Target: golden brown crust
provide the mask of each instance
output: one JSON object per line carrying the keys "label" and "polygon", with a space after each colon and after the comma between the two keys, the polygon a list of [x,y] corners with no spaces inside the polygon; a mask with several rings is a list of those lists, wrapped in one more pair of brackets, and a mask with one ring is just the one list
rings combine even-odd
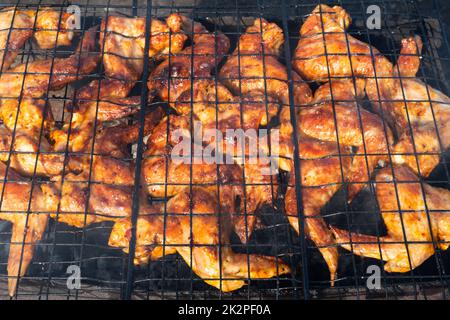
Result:
{"label": "golden brown crust", "polygon": [[[237,95],[246,95],[258,92],[263,95],[268,95],[280,101],[284,104],[289,105],[289,91],[287,68],[278,61],[279,48],[284,41],[284,37],[281,28],[274,23],[270,23],[263,19],[256,19],[253,25],[246,29],[246,33],[242,35],[239,41],[238,47],[228,59],[219,74],[221,81]],[[312,97],[311,89],[295,72],[291,75],[294,83],[294,103],[297,105],[309,103]]]}
{"label": "golden brown crust", "polygon": [[[143,69],[143,61],[145,45],[145,18],[131,18],[119,16],[109,16],[106,20],[102,20],[99,43],[103,54],[103,62],[107,76],[118,80],[135,81],[140,79]],[[152,19],[151,22],[149,53],[149,58],[164,58],[166,55],[178,53],[183,47],[187,37],[180,31],[181,25],[181,18],[178,14],[173,14],[167,18],[168,24],[156,19]]]}
{"label": "golden brown crust", "polygon": [[34,247],[41,239],[44,233],[47,223],[49,212],[56,210],[56,200],[52,197],[46,197],[41,190],[42,185],[30,182],[24,179],[0,161],[0,170],[2,194],[2,199],[0,211],[0,219],[8,221],[12,223],[12,235],[7,267],[9,279],[8,280],[8,292],[10,296],[15,295],[18,278],[24,275],[32,259],[34,251]]}
{"label": "golden brown crust", "polygon": [[99,58],[99,54],[94,51],[95,45],[96,26],[85,32],[84,36],[74,54],[67,58],[56,58],[44,60],[38,60],[19,65],[1,74],[0,79],[0,95],[3,97],[9,97],[13,98],[22,95],[34,97],[41,97],[49,90],[56,90],[71,82],[75,81],[92,72],[97,66]]}

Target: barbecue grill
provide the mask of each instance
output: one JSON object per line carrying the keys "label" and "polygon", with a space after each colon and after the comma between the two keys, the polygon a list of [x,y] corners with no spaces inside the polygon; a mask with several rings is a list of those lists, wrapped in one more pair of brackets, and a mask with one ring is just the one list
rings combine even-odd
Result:
{"label": "barbecue grill", "polygon": [[[262,280],[246,279],[247,285],[237,291],[225,293],[204,283],[178,255],[169,255],[143,266],[133,265],[136,240],[132,233],[128,254],[107,245],[113,222],[105,222],[89,225],[83,228],[74,228],[50,219],[43,238],[35,247],[34,258],[25,275],[19,281],[14,299],[271,299],[447,299],[450,279],[447,274],[450,264],[449,253],[436,248],[436,254],[420,266],[406,273],[386,273],[382,262],[374,259],[362,258],[340,248],[338,277],[331,287],[327,269],[318,250],[305,236],[305,231],[298,237],[283,214],[283,199],[281,195],[272,206],[265,205],[258,211],[264,227],[256,230],[247,244],[241,244],[237,238],[232,238],[231,247],[235,252],[256,253],[279,257],[291,267],[292,273]],[[64,12],[70,4],[80,7],[81,27],[76,33],[78,39],[90,26],[99,25],[101,20],[111,15],[117,15],[145,17],[145,36],[148,43],[151,20],[167,17],[170,13],[177,12],[202,23],[213,33],[222,32],[230,38],[232,53],[240,36],[255,19],[263,18],[282,27],[286,39],[280,61],[290,70],[293,52],[299,39],[299,28],[318,3],[343,6],[354,20],[348,32],[353,36],[374,46],[393,62],[397,60],[401,39],[412,34],[420,35],[424,42],[421,65],[418,77],[428,84],[446,94],[450,94],[450,47],[445,20],[449,17],[438,1],[377,0],[297,1],[282,0],[278,1],[171,1],[101,1],[91,0],[67,2],[63,1],[18,1],[0,3],[1,8],[13,5],[32,8],[45,5]],[[327,223],[360,233],[382,236],[385,232],[372,185],[368,186],[348,205],[344,188],[339,191],[321,211]],[[135,165],[135,177],[141,176],[145,137],[143,133],[144,115],[149,108],[160,106],[167,108],[166,104],[157,100],[146,103],[151,93],[145,84],[155,64],[144,50],[144,70],[132,93],[141,97],[140,111],[128,119],[129,124],[138,123],[141,129],[137,143],[131,146]],[[101,78],[103,71],[101,64],[94,73],[57,91],[52,91],[45,97],[55,111],[56,121],[62,123],[66,106],[73,102],[73,93],[91,80]],[[0,299],[9,299],[6,270],[11,232],[11,224],[0,220]],[[19,53],[18,61],[25,63],[38,59],[65,56],[73,52],[74,47],[60,47],[49,50],[38,49],[30,40]],[[450,166],[447,152],[429,177],[419,181],[443,188],[450,188]],[[371,13],[366,10],[371,4],[381,7],[381,29],[368,29],[365,22]],[[139,208],[138,200],[141,184],[137,178],[133,191],[132,224],[136,225]],[[67,270],[72,264],[81,268],[81,287],[68,289],[73,275]],[[295,185],[297,196],[302,194],[300,161],[296,152],[295,168],[298,173]],[[371,265],[379,271],[381,287],[366,286],[372,275]],[[32,184],[48,183],[46,179],[33,175]],[[290,101],[293,109],[293,82],[290,77]],[[304,230],[304,217],[300,214],[300,230]],[[281,190],[287,182],[281,173]],[[302,213],[302,202],[298,200],[298,212]],[[309,82],[310,88],[317,88],[317,83]],[[223,63],[216,67],[214,74],[218,73]],[[156,202],[164,199],[150,199]]]}

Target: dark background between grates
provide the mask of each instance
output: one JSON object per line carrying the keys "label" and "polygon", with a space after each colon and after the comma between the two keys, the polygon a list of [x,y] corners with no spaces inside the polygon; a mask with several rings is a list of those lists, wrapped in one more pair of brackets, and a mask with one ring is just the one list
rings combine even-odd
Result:
{"label": "dark background between grates", "polygon": [[[266,229],[256,231],[247,248],[251,252],[278,255],[294,267],[294,274],[263,281],[250,281],[249,285],[235,292],[225,294],[207,285],[193,274],[181,258],[176,255],[169,256],[145,266],[129,267],[129,257],[117,249],[110,248],[107,244],[112,223],[103,223],[77,229],[50,220],[44,239],[36,248],[34,259],[25,277],[21,279],[16,299],[107,299],[126,298],[143,299],[224,298],[231,299],[252,298],[256,299],[275,298],[283,299],[302,298],[348,298],[363,299],[396,298],[411,299],[448,298],[450,255],[445,252],[440,252],[412,272],[403,274],[392,274],[382,273],[382,289],[373,291],[365,288],[367,266],[375,264],[382,265],[379,261],[357,257],[341,249],[337,285],[330,289],[327,268],[316,248],[308,240],[305,247],[307,266],[303,267],[301,255],[302,243],[293,231],[279,210],[266,207],[262,211]],[[232,41],[232,52],[239,36],[256,17],[263,17],[283,27],[289,44],[285,47],[292,53],[298,40],[298,30],[305,18],[318,3],[337,4],[343,6],[351,15],[353,22],[349,32],[359,39],[371,43],[394,62],[399,51],[400,40],[411,33],[420,34],[424,42],[423,57],[419,77],[434,87],[450,95],[450,48],[446,21],[450,21],[450,4],[444,0],[425,1],[383,0],[357,1],[219,1],[107,1],[87,0],[70,2],[81,6],[84,26],[98,24],[100,17],[118,13],[156,18],[166,17],[170,12],[180,12],[202,22],[211,30],[223,31]],[[385,231],[372,194],[367,188],[349,206],[345,205],[343,192],[339,192],[321,212],[328,223],[355,231],[383,235]],[[0,221],[0,299],[7,299],[6,279],[6,266],[10,235],[10,223]],[[382,8],[382,30],[369,30],[365,29],[366,8],[374,3]],[[81,290],[68,290],[65,284],[67,278],[66,269],[71,264],[80,265],[83,279]],[[430,184],[448,188],[450,181],[448,174],[449,166],[444,156],[443,164],[439,166],[427,180]],[[18,3],[22,5],[54,5],[65,6],[70,3],[60,1],[14,1],[2,2],[0,7]],[[70,87],[49,95],[49,99],[65,104],[71,91]],[[236,245],[233,250],[246,252],[247,247]],[[142,84],[138,84],[134,94],[142,94]],[[23,56],[30,54],[30,50],[24,49]],[[286,63],[286,50],[282,56]]]}

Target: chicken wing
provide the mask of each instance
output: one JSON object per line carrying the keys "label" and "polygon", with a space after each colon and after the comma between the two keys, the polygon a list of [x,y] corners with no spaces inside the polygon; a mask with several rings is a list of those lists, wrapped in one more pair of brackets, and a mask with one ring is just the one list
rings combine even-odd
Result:
{"label": "chicken wing", "polygon": [[330,7],[326,5],[318,5],[300,28],[300,39],[297,46],[292,63],[295,70],[305,79],[320,82],[328,82],[334,78],[357,77],[367,78],[366,90],[370,100],[375,105],[381,101],[389,99],[390,90],[394,87],[393,66],[390,61],[375,48],[355,38],[345,31],[352,21],[346,10],[338,6]]}
{"label": "chicken wing", "polygon": [[66,58],[55,58],[44,60],[38,60],[18,65],[1,74],[0,77],[0,95],[2,99],[7,98],[16,98],[22,95],[39,98],[46,94],[48,90],[55,90],[60,89],[69,83],[77,80],[91,73],[97,66],[100,57],[98,53],[94,51],[95,45],[96,26],[85,32],[84,36],[81,40],[74,54]]}
{"label": "chicken wing", "polygon": [[[392,116],[391,107],[392,93],[396,91],[397,81],[392,63],[375,48],[355,38],[345,31],[351,22],[350,16],[344,9],[338,6],[330,7],[326,5],[318,5],[300,29],[300,38],[293,61],[294,68],[304,77],[309,80],[314,80],[319,82],[330,81],[337,78],[364,78],[365,91],[373,109],[384,118],[391,128],[396,128],[396,118]],[[405,57],[402,64],[414,68],[418,65],[413,58]]]}
{"label": "chicken wing", "polygon": [[182,22],[182,29],[186,34],[190,34],[192,39],[193,45],[170,57],[159,64],[151,74],[148,81],[148,87],[151,92],[155,92],[164,101],[171,103],[177,101],[178,97],[185,92],[191,90],[191,79],[209,78],[211,73],[220,62],[228,51],[230,46],[229,40],[224,34],[218,33],[217,34],[208,32],[200,23],[194,22],[186,17],[181,16]]}
{"label": "chicken wing", "polygon": [[24,179],[4,164],[0,162],[0,173],[2,181],[1,185],[2,195],[0,219],[8,221],[12,223],[12,232],[7,271],[8,271],[8,291],[10,296],[14,296],[16,289],[19,277],[24,276],[33,256],[34,247],[41,239],[44,233],[48,219],[48,213],[56,209],[56,200],[52,197],[48,197],[44,195],[39,184],[33,184],[28,180]]}
{"label": "chicken wing", "polygon": [[[225,292],[236,290],[244,286],[247,279],[265,279],[291,272],[289,267],[279,259],[272,257],[249,254],[238,254],[233,252],[229,245],[229,236],[231,229],[230,220],[227,214],[228,208],[218,201],[218,196],[214,187],[210,188],[194,187],[191,193],[188,188],[178,194],[167,203],[167,208],[159,215],[140,216],[137,225],[137,248],[164,245],[168,247],[166,254],[177,252],[200,278],[203,278],[205,282]],[[111,234],[109,242],[111,246],[128,248],[130,237],[131,224],[129,220],[123,220],[116,223]],[[148,260],[149,255],[148,250],[139,250],[144,256],[136,256],[135,263]]]}
{"label": "chicken wing", "polygon": [[384,168],[376,175],[376,193],[382,216],[387,229],[387,235],[380,237],[352,233],[337,228],[333,228],[337,241],[342,247],[358,255],[382,260],[387,262],[384,267],[387,272],[407,272],[419,266],[426,260],[435,253],[436,246],[444,250],[448,248],[450,237],[450,191],[445,189],[437,188],[421,182],[411,169],[406,166],[395,166],[391,168]]}
{"label": "chicken wing", "polygon": [[29,16],[22,12],[15,12],[14,8],[6,8],[0,11],[0,60],[1,66],[0,71],[7,70],[16,58],[20,50],[28,39],[32,36],[33,32],[32,27],[33,23]]}
{"label": "chicken wing", "polygon": [[39,47],[43,49],[49,49],[57,46],[66,45],[70,45],[73,35],[72,26],[71,24],[74,16],[64,11],[60,12],[51,8],[45,7],[37,7],[35,10],[16,7],[9,7],[0,10],[0,63],[2,64],[1,71],[7,70],[14,61],[27,40],[34,36]]}
{"label": "chicken wing", "polygon": [[[351,147],[343,145],[339,146],[337,141],[323,141],[312,137],[303,131],[302,116],[300,115],[297,120],[299,131],[298,135],[301,181],[301,192],[303,208],[303,214],[305,218],[305,232],[307,237],[311,239],[318,248],[329,268],[331,283],[335,281],[338,264],[338,254],[333,235],[320,214],[321,209],[343,185],[351,168]],[[288,107],[281,112],[280,141],[281,148],[279,153],[281,160],[280,167],[290,173],[288,186],[285,197],[285,212],[292,227],[300,234],[299,214],[298,210],[293,157],[293,131]]]}
{"label": "chicken wing", "polygon": [[68,46],[70,45],[74,35],[75,18],[75,13],[72,14],[67,12],[66,8],[62,7],[60,9],[48,7],[41,7],[39,6],[32,9],[26,9],[16,8],[16,12],[27,14],[32,22],[30,28],[34,31],[33,36],[38,45],[41,49],[51,49],[57,46]]}
{"label": "chicken wing", "polygon": [[[119,16],[110,16],[102,20],[100,36],[100,46],[103,53],[103,62],[106,76],[116,79],[131,81],[136,81],[140,79],[143,70],[145,43],[145,18],[131,18]],[[151,19],[151,29],[149,49],[149,57],[157,59],[171,54],[175,54],[182,50],[187,37],[181,31],[182,18],[177,14],[172,14],[166,19],[166,23],[156,19]]]}
{"label": "chicken wing", "polygon": [[367,184],[372,173],[377,164],[387,160],[389,147],[393,142],[393,136],[391,130],[383,122],[382,118],[358,106],[355,99],[363,90],[363,82],[357,81],[355,88],[347,81],[335,81],[322,85],[317,91],[313,101],[316,105],[300,110],[298,123],[300,131],[309,136],[324,141],[338,143],[342,146],[356,147],[357,149],[352,161],[351,169],[348,175],[349,188],[348,193],[348,200],[351,201],[358,192]]}
{"label": "chicken wing", "polygon": [[[258,153],[257,146],[270,138],[266,136],[258,137],[258,129],[268,123],[270,119],[276,116],[280,106],[273,101],[265,102],[265,97],[260,95],[235,97],[221,84],[212,80],[205,80],[194,81],[192,92],[187,91],[178,97],[178,101],[174,102],[173,107],[179,112],[187,117],[172,117],[159,124],[148,140],[148,150],[145,155],[149,158],[144,161],[144,173],[147,182],[151,187],[150,193],[159,197],[170,196],[175,194],[191,181],[190,170],[192,170],[192,183],[224,183],[216,179],[218,170],[220,177],[226,176],[226,172],[232,171],[233,181],[233,192],[238,192],[242,197],[240,214],[236,216],[234,222],[235,230],[242,242],[247,242],[256,222],[255,212],[264,204],[271,204],[274,200],[278,191],[277,184],[276,172],[270,173],[270,163],[264,163]],[[189,162],[190,143],[184,155],[175,154],[188,162],[174,163],[172,158],[175,145],[180,141],[172,141],[176,130],[184,130],[186,138],[191,142],[190,133],[191,129],[189,116],[192,109],[194,125],[201,124],[201,129],[205,134],[201,143],[206,146],[205,153],[201,154],[199,159],[194,156],[192,167]],[[245,174],[237,167],[233,163],[239,164],[244,170]],[[223,197],[227,197],[231,193],[223,191]],[[168,138],[169,147],[164,147]],[[221,133],[219,141],[216,133]],[[165,182],[170,185],[165,189]],[[207,135],[211,133],[215,133],[211,137]],[[209,155],[212,159],[204,159]],[[230,137],[230,133],[235,135]],[[226,156],[228,160],[222,158]],[[166,182],[166,172],[168,176]]]}
{"label": "chicken wing", "polygon": [[[288,74],[285,66],[278,61],[281,46],[284,42],[284,36],[281,28],[274,23],[270,23],[263,19],[256,19],[253,25],[247,28],[246,32],[240,37],[238,46],[221,69],[219,75],[222,81],[234,94],[239,95],[253,94],[258,93],[263,95],[267,94],[278,100],[284,104],[289,105],[289,97]],[[311,91],[308,85],[301,79],[297,73],[293,72],[292,77],[294,84],[294,103],[297,105],[309,103],[312,97]]]}
{"label": "chicken wing", "polygon": [[27,98],[23,97],[20,101],[9,99],[3,101],[0,106],[0,116],[6,128],[1,128],[2,138],[0,141],[0,160],[5,162],[10,161],[10,166],[19,173],[26,176],[53,176],[59,174],[62,170],[64,163],[64,155],[53,153],[53,147],[47,138],[54,125],[51,108],[44,99]]}

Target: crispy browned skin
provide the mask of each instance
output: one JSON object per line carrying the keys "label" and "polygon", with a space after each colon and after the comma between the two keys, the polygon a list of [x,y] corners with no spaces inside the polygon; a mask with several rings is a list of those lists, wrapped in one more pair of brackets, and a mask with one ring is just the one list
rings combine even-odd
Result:
{"label": "crispy browned skin", "polygon": [[33,36],[40,48],[45,49],[51,49],[57,46],[69,46],[74,36],[72,23],[74,23],[75,15],[67,12],[65,8],[38,7],[36,8],[23,10],[19,8],[19,12],[28,15],[32,23],[31,27],[34,31]]}
{"label": "crispy browned skin", "polygon": [[[189,187],[168,201],[166,211],[162,210],[160,215],[141,216],[138,220],[137,229],[137,248],[147,247],[147,249],[138,249],[135,263],[147,262],[150,256],[148,247],[166,245],[165,254],[177,252],[200,278],[205,278],[205,282],[225,292],[236,290],[245,285],[245,279],[265,279],[291,272],[289,267],[279,259],[267,256],[240,254],[234,253],[228,245],[231,228],[230,219],[228,214],[229,210],[219,202],[215,187],[209,188],[194,187],[190,193]],[[128,248],[131,226],[129,219],[116,222],[110,237],[109,245],[119,247]],[[165,219],[166,228],[163,227]],[[162,253],[159,249],[157,255]]]}
{"label": "crispy browned skin", "polygon": [[[307,79],[319,81],[327,81],[330,77],[361,77],[366,79],[365,90],[375,111],[380,114],[397,133],[399,140],[393,151],[394,155],[393,162],[400,164],[406,163],[415,171],[423,176],[428,176],[439,162],[440,155],[449,145],[449,137],[447,125],[449,119],[448,104],[448,97],[414,78],[420,63],[419,55],[422,47],[422,42],[419,36],[403,39],[401,54],[395,68],[388,59],[382,56],[377,49],[355,39],[345,31],[350,22],[350,18],[343,8],[336,6],[332,8],[322,5],[317,7],[303,25],[300,31],[301,38],[299,42],[293,64],[297,71]],[[413,153],[420,154],[414,157]],[[402,78],[398,79],[399,74]]]}
{"label": "crispy browned skin", "polygon": [[33,32],[32,27],[33,23],[29,16],[22,12],[14,12],[14,8],[4,8],[0,13],[0,62],[1,66],[0,71],[7,70],[16,58],[20,50],[28,39],[32,36]]}
{"label": "crispy browned skin", "polygon": [[62,12],[46,7],[39,7],[35,9],[26,9],[15,7],[4,8],[0,12],[0,64],[2,64],[1,70],[7,70],[14,61],[25,42],[27,40],[33,36],[40,48],[47,49],[62,45],[70,45],[71,41],[73,37],[73,33],[70,29],[70,24],[73,17],[63,9]]}
{"label": "crispy browned skin", "polygon": [[351,22],[351,18],[345,10],[338,6],[330,7],[326,5],[318,5],[300,28],[300,39],[292,62],[295,70],[305,79],[321,82],[328,82],[334,77],[361,77],[367,79],[366,91],[370,99],[375,106],[379,100],[388,99],[390,90],[394,87],[393,67],[389,60],[385,57],[375,48],[358,40],[345,31]]}
{"label": "crispy browned skin", "polygon": [[[303,209],[302,213],[305,218],[305,232],[318,248],[328,266],[332,283],[335,279],[338,265],[338,254],[333,235],[320,214],[321,209],[342,186],[346,179],[351,166],[351,151],[349,147],[341,145],[340,150],[336,141],[323,141],[310,136],[302,130],[302,123],[303,119],[300,115],[297,120],[298,129],[301,183],[301,190]],[[290,172],[288,188],[285,197],[285,212],[292,227],[300,234],[300,229],[295,182],[295,174],[293,160],[293,131],[290,119],[289,109],[285,108],[281,114],[280,139],[281,148],[279,153],[282,158],[279,167]]]}
{"label": "crispy browned skin", "polygon": [[[102,20],[99,44],[103,52],[103,62],[105,70],[105,74],[109,77],[120,80],[135,81],[139,80],[143,70],[145,43],[145,18],[131,18],[119,16],[110,16]],[[184,43],[187,38],[181,31],[182,18],[177,14],[172,14],[167,18],[166,23],[156,19],[151,19],[151,29],[149,51],[149,58],[158,58],[177,53],[182,50]]]}
{"label": "crispy browned skin", "polygon": [[208,78],[216,66],[222,59],[224,55],[228,52],[230,45],[229,39],[225,35],[220,33],[216,34],[210,33],[199,23],[193,21],[181,15],[182,21],[182,31],[191,36],[193,45],[170,57],[159,64],[151,74],[148,81],[148,87],[151,92],[155,92],[162,100],[172,102],[177,101],[178,97],[185,92],[191,90],[191,78]]}
{"label": "crispy browned skin", "polygon": [[[307,108],[301,109],[299,117],[300,130],[306,134],[319,140],[339,143],[343,146],[351,146],[357,148],[348,177],[349,184],[348,197],[349,201],[367,184],[374,169],[379,161],[385,161],[388,157],[388,149],[393,140],[392,132],[383,122],[379,116],[359,107],[355,102],[351,102],[351,91],[356,89],[349,83],[336,81],[323,85],[324,89],[319,88],[319,95],[313,100],[320,104]],[[357,83],[356,91],[360,93],[363,85]],[[331,93],[336,102],[331,104]]]}
{"label": "crispy browned skin", "polygon": [[[417,267],[435,253],[434,239],[438,247],[444,250],[448,248],[450,237],[450,191],[445,189],[437,188],[422,182],[424,192],[422,192],[421,183],[412,170],[406,166],[395,166],[392,168],[386,168],[380,171],[376,178],[376,193],[382,216],[388,231],[386,236],[378,237],[353,233],[335,228],[333,228],[338,243],[344,248],[358,255],[383,260],[387,262],[384,267],[387,272],[407,272]],[[397,184],[393,184],[393,172]]]}
{"label": "crispy browned skin", "polygon": [[[284,36],[281,28],[274,23],[270,23],[263,19],[256,19],[253,25],[247,28],[246,33],[241,36],[237,47],[220,71],[220,75],[221,81],[237,95],[256,94],[254,93],[266,94],[275,98],[285,104],[289,104],[289,95],[288,76],[286,67],[279,62],[278,59],[280,48],[284,41]],[[309,103],[312,97],[311,91],[308,85],[301,79],[297,73],[293,72],[292,79],[294,82],[294,102],[296,105]]]}
{"label": "crispy browned skin", "polygon": [[[134,165],[128,161],[122,160],[132,158],[126,146],[137,141],[140,123],[129,125],[122,123],[115,126],[104,126],[104,121],[117,120],[140,110],[140,97],[125,98],[131,89],[131,85],[117,80],[104,80],[92,82],[78,92],[75,103],[68,121],[61,130],[54,130],[51,136],[55,143],[55,150],[61,152],[67,151],[71,154],[64,179],[59,176],[52,179],[57,182],[52,188],[47,188],[46,192],[55,194],[60,200],[60,212],[51,216],[72,226],[81,227],[92,223],[129,216],[131,212],[132,196],[132,188],[134,184]],[[144,116],[144,134],[148,134],[162,116],[162,110],[158,108]],[[95,102],[93,98],[100,99]]]}
{"label": "crispy browned skin", "polygon": [[75,81],[89,74],[96,68],[100,55],[94,50],[95,46],[96,26],[85,32],[84,36],[81,40],[74,54],[66,58],[55,58],[44,60],[37,60],[18,65],[13,68],[3,72],[0,77],[0,96],[3,98],[16,98],[22,95],[34,97],[42,97],[48,90],[56,90],[71,82]]}
{"label": "crispy browned skin", "polygon": [[[396,128],[396,121],[391,112],[392,108],[389,102],[382,102],[392,100],[392,94],[395,90],[397,83],[392,63],[375,48],[356,39],[345,31],[351,22],[350,16],[344,9],[338,6],[330,7],[326,5],[318,5],[302,26],[300,30],[300,39],[292,62],[295,70],[307,79],[322,82],[330,81],[337,78],[351,78],[356,77],[363,78],[366,95],[369,99],[374,110],[384,118],[391,128]],[[414,68],[418,64],[412,57],[405,57],[399,61],[406,68]]]}
{"label": "crispy browned skin", "polygon": [[69,173],[64,176],[64,179],[60,176],[53,178],[54,184],[44,185],[43,189],[46,195],[51,196],[58,200],[59,204],[59,210],[52,213],[51,217],[68,225],[81,228],[93,223],[127,217],[131,214],[132,200],[132,187],[134,183],[133,168],[129,163],[121,161],[109,159],[102,159],[102,161],[96,161],[92,166],[92,175],[89,180],[89,172],[84,171],[80,173]]}
{"label": "crispy browned skin", "polygon": [[[190,123],[189,118],[180,116],[173,115],[165,118],[157,125],[147,140],[147,149],[144,155],[144,159],[142,168],[143,176],[149,194],[154,197],[159,198],[165,198],[174,196],[181,192],[191,184],[199,186],[215,186],[219,191],[222,203],[227,203],[229,208],[235,208],[235,196],[242,194],[243,175],[239,166],[232,164],[223,164],[209,163],[190,152],[190,148],[174,150],[180,138],[179,133],[185,135],[186,141],[190,141]],[[240,236],[245,240],[245,234],[241,233]],[[183,157],[187,157],[186,161],[183,161]],[[184,130],[176,132],[177,129]],[[232,218],[236,219],[235,214]],[[235,209],[232,213],[236,213]],[[239,225],[243,225],[241,221]]]}
{"label": "crispy browned skin", "polygon": [[8,260],[8,291],[10,296],[15,295],[18,278],[24,275],[32,259],[34,250],[34,245],[41,240],[47,224],[48,216],[48,212],[56,209],[56,200],[52,197],[47,197],[42,193],[40,185],[35,183],[34,185],[17,174],[10,167],[7,171],[7,166],[0,161],[0,169],[2,197],[0,213],[0,219],[8,221],[12,223],[12,233],[11,242]]}

